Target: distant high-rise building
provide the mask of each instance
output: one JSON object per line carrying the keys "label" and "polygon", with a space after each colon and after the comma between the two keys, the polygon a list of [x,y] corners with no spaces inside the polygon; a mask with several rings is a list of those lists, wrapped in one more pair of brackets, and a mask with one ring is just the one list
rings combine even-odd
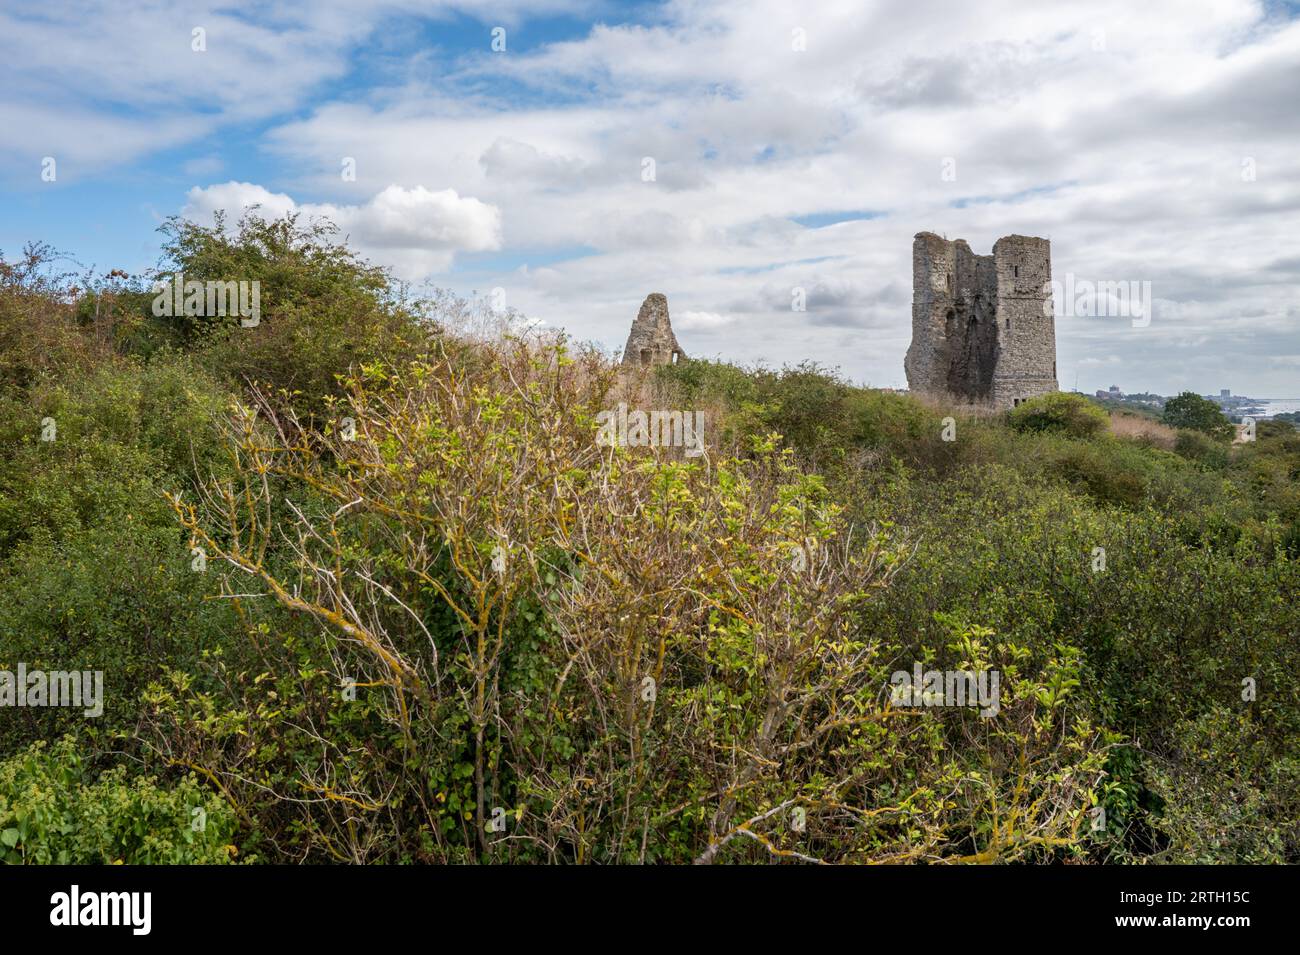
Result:
{"label": "distant high-rise building", "polygon": [[1221,399],[1227,399],[1231,397],[1231,393],[1230,389],[1221,389],[1220,394]]}

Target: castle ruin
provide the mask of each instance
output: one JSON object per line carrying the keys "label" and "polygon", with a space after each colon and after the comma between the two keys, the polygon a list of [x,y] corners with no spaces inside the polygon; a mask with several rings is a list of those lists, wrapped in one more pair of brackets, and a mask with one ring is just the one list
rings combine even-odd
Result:
{"label": "castle ruin", "polygon": [[670,322],[666,296],[661,293],[652,293],[646,297],[632,326],[622,357],[623,365],[645,365],[672,364],[687,357],[675,338]]}
{"label": "castle ruin", "polygon": [[1051,290],[1050,242],[1045,239],[1019,235],[1004,236],[995,242],[992,255],[976,256],[964,240],[948,241],[931,232],[916,234],[913,247],[913,276],[912,341],[905,358],[905,369],[910,391],[966,404],[1011,408],[1030,397],[1058,390]]}

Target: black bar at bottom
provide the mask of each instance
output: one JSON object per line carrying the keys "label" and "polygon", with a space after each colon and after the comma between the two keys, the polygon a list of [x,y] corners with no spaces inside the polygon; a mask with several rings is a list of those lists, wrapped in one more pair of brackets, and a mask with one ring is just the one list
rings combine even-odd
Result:
{"label": "black bar at bottom", "polygon": [[545,937],[580,939],[685,941],[710,924],[731,945],[747,934],[771,942],[771,932],[800,934],[810,943],[827,931],[853,928],[877,940],[946,942],[947,932],[976,944],[1025,932],[1066,930],[1071,940],[1132,935],[1186,939],[1193,932],[1228,944],[1244,930],[1289,928],[1283,907],[1293,895],[1296,870],[1286,867],[890,867],[813,871],[810,867],[620,868],[462,867],[0,867],[0,885],[8,942],[30,935],[115,937],[129,945],[205,939],[226,945],[243,941],[374,945],[414,931],[436,945],[436,935],[459,923],[463,932],[500,944],[513,936],[534,945]]}

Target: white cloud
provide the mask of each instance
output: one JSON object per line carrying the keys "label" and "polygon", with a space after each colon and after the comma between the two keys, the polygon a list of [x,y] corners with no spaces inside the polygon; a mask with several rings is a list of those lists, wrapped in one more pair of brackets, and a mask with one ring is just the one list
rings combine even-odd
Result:
{"label": "white cloud", "polygon": [[[1193,341],[1212,330],[1206,362],[1250,363],[1289,320],[1279,284],[1295,293],[1300,275],[1278,271],[1263,288],[1257,269],[1284,247],[1300,200],[1297,118],[1285,89],[1300,87],[1300,25],[1269,19],[1254,0],[1157,0],[1137,8],[1121,0],[1033,7],[1005,0],[934,11],[930,3],[865,4],[833,0],[792,8],[775,0],[704,4],[683,0],[662,6],[653,26],[595,26],[586,36],[525,54],[468,56],[433,86],[413,82],[365,103],[329,104],[270,133],[273,149],[323,191],[337,176],[329,156],[358,155],[360,180],[441,182],[506,210],[505,249],[596,251],[532,268],[465,276],[478,287],[507,286],[514,304],[579,334],[617,346],[646,291],[664,290],[688,352],[778,361],[812,358],[881,384],[903,384],[902,358],[910,333],[911,236],[924,228],[966,238],[981,253],[1000,235],[1018,231],[1052,238],[1054,266],[1099,280],[1152,280],[1156,296],[1173,304],[1144,331],[1122,322],[1060,322],[1061,381],[1069,387],[1078,359],[1117,353],[1139,384],[1169,388],[1196,369],[1163,359],[1174,340]],[[482,91],[503,73],[536,95],[498,101]],[[840,213],[846,221],[807,229],[792,218]],[[794,286],[808,289],[808,312],[789,310]],[[1256,156],[1258,181],[1240,179],[1242,156]],[[806,30],[808,52],[791,50],[791,29]],[[941,159],[956,158],[956,182],[941,179]],[[641,181],[644,156],[655,158],[656,181]],[[1233,323],[1251,313],[1249,335]]]}
{"label": "white cloud", "polygon": [[112,3],[54,0],[43,4],[0,4],[0,62],[4,63],[5,104],[0,107],[0,161],[27,171],[27,153],[48,154],[57,149],[60,160],[94,173],[137,158],[142,154],[197,140],[237,123],[260,120],[294,111],[329,82],[345,78],[358,51],[391,42],[383,33],[402,17],[445,22],[462,15],[483,22],[486,49],[489,24],[515,26],[528,14],[578,14],[595,4],[590,0],[502,0],[487,9],[477,0],[315,0],[308,4],[267,3],[263,0],[168,0],[116,0]]}
{"label": "white cloud", "polygon": [[[1300,266],[1291,250],[1300,199],[1299,23],[1259,0],[1092,0],[1054,3],[821,0],[676,0],[637,9],[642,25],[596,24],[575,39],[531,47],[514,44],[514,22],[548,6],[517,2],[491,13],[512,29],[509,54],[478,50],[433,49],[405,59],[388,55],[390,17],[486,16],[474,4],[323,0],[307,14],[285,8],[183,6],[167,27],[151,27],[147,0],[129,0],[113,12],[0,15],[0,49],[18,79],[9,100],[41,105],[0,111],[0,154],[32,149],[9,130],[30,129],[89,164],[168,147],[224,123],[272,117],[257,141],[289,195],[231,183],[190,194],[194,208],[256,196],[269,207],[329,212],[363,251],[409,275],[443,272],[458,249],[504,253],[454,277],[460,291],[505,286],[513,305],[583,337],[619,346],[646,291],[667,293],[687,353],[838,364],[854,378],[898,386],[910,330],[911,238],[922,229],[963,237],[980,253],[1011,231],[1050,237],[1055,269],[1099,281],[1150,280],[1158,307],[1151,325],[1064,319],[1057,324],[1061,382],[1091,390],[1086,359],[1101,360],[1125,389],[1210,390],[1227,369],[1242,369],[1260,390],[1296,390],[1272,355],[1294,353]],[[379,75],[377,85],[322,98],[323,83]],[[209,23],[207,61],[189,53],[189,23]],[[131,111],[100,110],[77,132],[92,103],[130,104]],[[339,159],[356,157],[357,181],[340,182]],[[808,289],[808,312],[790,311],[790,290]],[[955,159],[956,181],[940,178],[943,158]],[[791,49],[795,27],[807,35],[807,52]],[[641,179],[646,156],[655,158],[655,182]],[[289,197],[306,193],[323,201],[301,206]],[[428,184],[393,193],[391,183]],[[1258,175],[1241,178],[1246,158]]]}
{"label": "white cloud", "polygon": [[701,330],[717,328],[732,324],[736,321],[736,316],[709,312],[685,311],[672,318],[675,328],[679,330]]}
{"label": "white cloud", "polygon": [[298,204],[288,194],[274,193],[257,184],[231,181],[206,187],[192,187],[187,194],[187,203],[180,213],[186,218],[205,225],[211,225],[216,212],[226,211],[230,220],[235,220],[244,209],[258,207],[266,218],[277,218],[298,211]]}
{"label": "white cloud", "polygon": [[391,266],[399,277],[417,282],[449,269],[456,252],[490,251],[500,248],[501,216],[499,210],[474,198],[459,196],[453,188],[433,192],[420,185],[410,189],[391,184],[362,205],[300,204],[284,193],[273,193],[259,185],[234,181],[202,188],[192,187],[182,214],[191,220],[210,224],[218,210],[225,210],[232,224],[242,210],[258,205],[263,215],[271,219],[296,212],[310,219],[327,219],[339,227],[341,233],[360,252],[380,264]]}

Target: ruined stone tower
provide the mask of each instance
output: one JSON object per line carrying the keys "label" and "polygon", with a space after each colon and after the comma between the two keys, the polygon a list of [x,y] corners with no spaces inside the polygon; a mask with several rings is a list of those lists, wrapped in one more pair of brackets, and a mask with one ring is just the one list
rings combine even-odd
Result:
{"label": "ruined stone tower", "polygon": [[930,232],[916,234],[913,247],[913,278],[912,341],[905,358],[905,370],[911,391],[959,402],[1011,408],[1027,398],[1057,390],[1054,326],[1050,292],[1050,245],[1047,239],[1016,235],[999,238],[989,256],[974,255],[965,240],[948,241]]}
{"label": "ruined stone tower", "polygon": [[687,357],[675,338],[670,322],[666,297],[660,293],[651,293],[645,299],[633,324],[623,354],[622,363],[632,365],[670,364]]}

